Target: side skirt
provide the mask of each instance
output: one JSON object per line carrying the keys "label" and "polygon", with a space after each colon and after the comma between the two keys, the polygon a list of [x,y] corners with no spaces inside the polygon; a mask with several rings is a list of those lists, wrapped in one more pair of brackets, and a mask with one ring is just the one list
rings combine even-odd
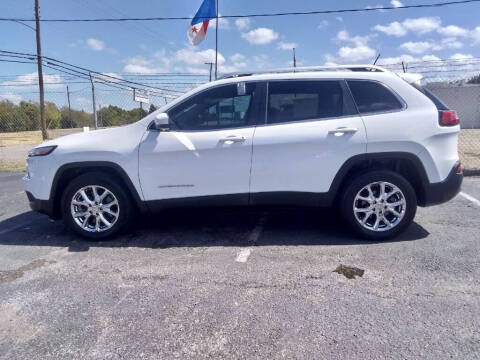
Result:
{"label": "side skirt", "polygon": [[331,196],[327,193],[291,192],[261,192],[263,193],[218,195],[194,197],[145,201],[148,209],[153,212],[174,208],[190,208],[213,207],[240,207],[244,206],[263,207],[275,206],[276,207],[305,207],[309,208],[316,207],[327,207],[331,205]]}

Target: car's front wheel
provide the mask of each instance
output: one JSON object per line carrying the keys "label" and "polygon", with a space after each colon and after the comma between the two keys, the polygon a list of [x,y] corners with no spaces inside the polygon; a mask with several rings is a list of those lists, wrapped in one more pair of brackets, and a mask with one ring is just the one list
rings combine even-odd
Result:
{"label": "car's front wheel", "polygon": [[362,174],[348,184],[343,194],[341,205],[341,210],[344,217],[355,231],[365,238],[373,240],[385,240],[396,236],[406,229],[412,222],[416,212],[417,202],[415,191],[407,180],[395,172],[384,170],[379,170]]}
{"label": "car's front wheel", "polygon": [[127,193],[123,189],[114,178],[102,173],[87,173],[71,181],[65,189],[62,199],[62,205],[63,219],[70,228],[82,236],[92,239],[101,239],[115,235],[126,226],[131,217],[132,211],[131,203]]}

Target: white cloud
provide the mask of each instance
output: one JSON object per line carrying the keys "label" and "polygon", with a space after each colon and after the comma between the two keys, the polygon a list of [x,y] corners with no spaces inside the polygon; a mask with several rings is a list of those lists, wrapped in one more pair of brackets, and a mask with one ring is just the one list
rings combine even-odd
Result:
{"label": "white cloud", "polygon": [[401,7],[405,5],[400,1],[398,0],[391,0],[391,2],[390,2],[392,6],[398,8],[396,7]]}
{"label": "white cloud", "polygon": [[254,55],[252,58],[253,61],[256,67],[260,69],[263,68],[268,67],[269,63],[269,59],[268,55],[262,54],[258,55]]}
{"label": "white cloud", "polygon": [[105,49],[105,43],[102,41],[94,38],[91,38],[87,39],[87,44],[89,48],[96,51],[100,51]]}
{"label": "white cloud", "polygon": [[422,18],[407,19],[402,23],[404,27],[408,30],[416,33],[422,35],[436,30],[440,27],[441,23],[440,18],[436,17],[420,17]]}
{"label": "white cloud", "polygon": [[457,53],[451,56],[450,55],[450,59],[455,60],[467,60],[475,58],[471,55],[469,54],[465,54]]}
{"label": "white cloud", "polygon": [[[219,29],[230,29],[230,24],[228,20],[229,19],[223,18],[219,18]],[[209,26],[211,26],[213,28],[217,27],[216,26],[216,19],[214,19],[210,21]],[[220,14],[219,14],[220,16],[222,15]]]}
{"label": "white cloud", "polygon": [[430,42],[408,42],[401,44],[400,48],[406,50],[411,53],[416,54],[420,54],[432,49],[432,47],[435,45]]}
{"label": "white cloud", "polygon": [[387,25],[375,25],[374,30],[385,33],[385,34],[398,37],[404,36],[410,31],[418,35],[422,35],[440,29],[441,22],[440,18],[436,17],[422,17],[418,18],[409,18],[405,19],[402,23],[396,21],[391,23]]}
{"label": "white cloud", "polygon": [[441,34],[448,37],[458,37],[467,36],[469,31],[465,29],[455,25],[450,25],[448,26],[439,28],[437,31]]}
{"label": "white cloud", "polygon": [[458,49],[463,47],[463,44],[454,38],[446,38],[438,42],[427,41],[417,42],[413,42],[409,41],[400,45],[400,48],[408,51],[414,54],[421,54],[427,51],[439,51],[447,49]]}
{"label": "white cloud", "polygon": [[[215,62],[215,49],[209,49],[201,51],[196,51],[191,48],[184,48],[176,52],[174,56],[175,60],[183,62],[190,65],[203,65],[208,62]],[[221,65],[225,63],[225,57],[220,53],[218,53],[218,64]]]}
{"label": "white cloud", "polygon": [[375,56],[376,52],[371,48],[365,45],[358,45],[360,46],[353,47],[345,46],[340,48],[338,52],[338,56],[339,56],[341,60],[345,61],[345,60],[353,62],[369,59]]}
{"label": "white cloud", "polygon": [[480,25],[473,30],[471,31],[470,35],[472,38],[475,44],[480,43]]}
{"label": "white cloud", "polygon": [[327,20],[322,20],[317,27],[319,29],[323,29],[327,27],[328,27],[329,23]]}
{"label": "white cloud", "polygon": [[380,25],[375,25],[374,30],[385,33],[385,34],[393,36],[400,37],[404,36],[407,34],[407,30],[405,29],[401,23],[395,21],[386,26]]}
{"label": "white cloud", "polygon": [[239,53],[237,53],[235,54],[231,56],[230,55],[230,60],[233,62],[240,62],[245,60],[245,56]]}
{"label": "white cloud", "polygon": [[286,42],[280,41],[277,46],[278,49],[285,50],[291,50],[298,47],[298,44],[293,42]]}
{"label": "white cloud", "polygon": [[5,100],[13,103],[17,105],[23,100],[22,95],[18,94],[14,94],[14,93],[9,92],[7,93],[0,94],[0,100]]}
{"label": "white cloud", "polygon": [[377,52],[368,46],[368,42],[370,41],[370,36],[352,36],[345,30],[343,30],[338,32],[334,40],[341,43],[347,43],[349,46],[343,46],[338,50],[337,57],[330,54],[326,54],[327,63],[330,64],[345,63],[349,63],[356,62],[373,58]]}
{"label": "white cloud", "polygon": [[369,42],[370,38],[369,36],[352,36],[345,30],[343,30],[338,32],[335,39],[340,42],[344,42],[351,43],[357,46],[365,45]]}
{"label": "white cloud", "polygon": [[[33,73],[25,74],[17,76],[14,80],[1,82],[3,83],[0,84],[13,87],[17,87],[14,85],[17,85],[23,89],[30,87],[34,87],[38,86],[38,76],[37,71]],[[45,89],[51,89],[60,88],[64,86],[62,77],[60,75],[50,74],[43,74],[44,85]]]}
{"label": "white cloud", "polygon": [[235,24],[238,30],[242,31],[244,30],[248,30],[250,26],[251,22],[249,18],[240,18],[235,20]]}
{"label": "white cloud", "polygon": [[424,61],[438,61],[442,59],[435,55],[425,55],[423,56],[422,56],[421,60]]}
{"label": "white cloud", "polygon": [[280,36],[275,31],[269,28],[265,28],[261,27],[263,28],[258,28],[242,34],[242,38],[246,39],[249,43],[257,45],[262,45],[267,44],[277,39]]}
{"label": "white cloud", "polygon": [[247,63],[246,58],[245,56],[239,53],[233,54],[235,55],[230,56],[230,59],[236,69],[239,69],[247,67]]}
{"label": "white cloud", "polygon": [[168,71],[168,67],[163,67],[155,66],[152,61],[148,60],[141,56],[137,56],[125,60],[126,64],[123,69],[123,72],[131,73],[146,74],[162,73]]}

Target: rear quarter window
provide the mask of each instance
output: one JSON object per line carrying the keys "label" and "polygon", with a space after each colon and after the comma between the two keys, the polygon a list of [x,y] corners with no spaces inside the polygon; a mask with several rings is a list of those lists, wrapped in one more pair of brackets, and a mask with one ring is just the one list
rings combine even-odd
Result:
{"label": "rear quarter window", "polygon": [[378,82],[365,80],[348,80],[347,82],[357,106],[359,113],[364,114],[387,112],[400,110],[404,108],[404,104],[399,99],[391,90],[384,85]]}

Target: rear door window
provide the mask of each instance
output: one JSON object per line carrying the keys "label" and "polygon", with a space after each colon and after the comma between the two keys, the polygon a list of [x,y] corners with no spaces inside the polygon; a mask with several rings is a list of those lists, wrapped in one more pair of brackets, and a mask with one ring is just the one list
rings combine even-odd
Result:
{"label": "rear door window", "polygon": [[384,85],[376,81],[360,80],[346,80],[351,91],[359,112],[361,114],[366,114],[395,111],[403,109],[404,105],[396,95],[388,88]]}
{"label": "rear door window", "polygon": [[333,118],[338,117],[357,114],[354,104],[343,81],[333,80],[307,80],[303,81],[275,81],[269,82],[268,89],[268,98],[267,123],[272,124],[315,119]]}

